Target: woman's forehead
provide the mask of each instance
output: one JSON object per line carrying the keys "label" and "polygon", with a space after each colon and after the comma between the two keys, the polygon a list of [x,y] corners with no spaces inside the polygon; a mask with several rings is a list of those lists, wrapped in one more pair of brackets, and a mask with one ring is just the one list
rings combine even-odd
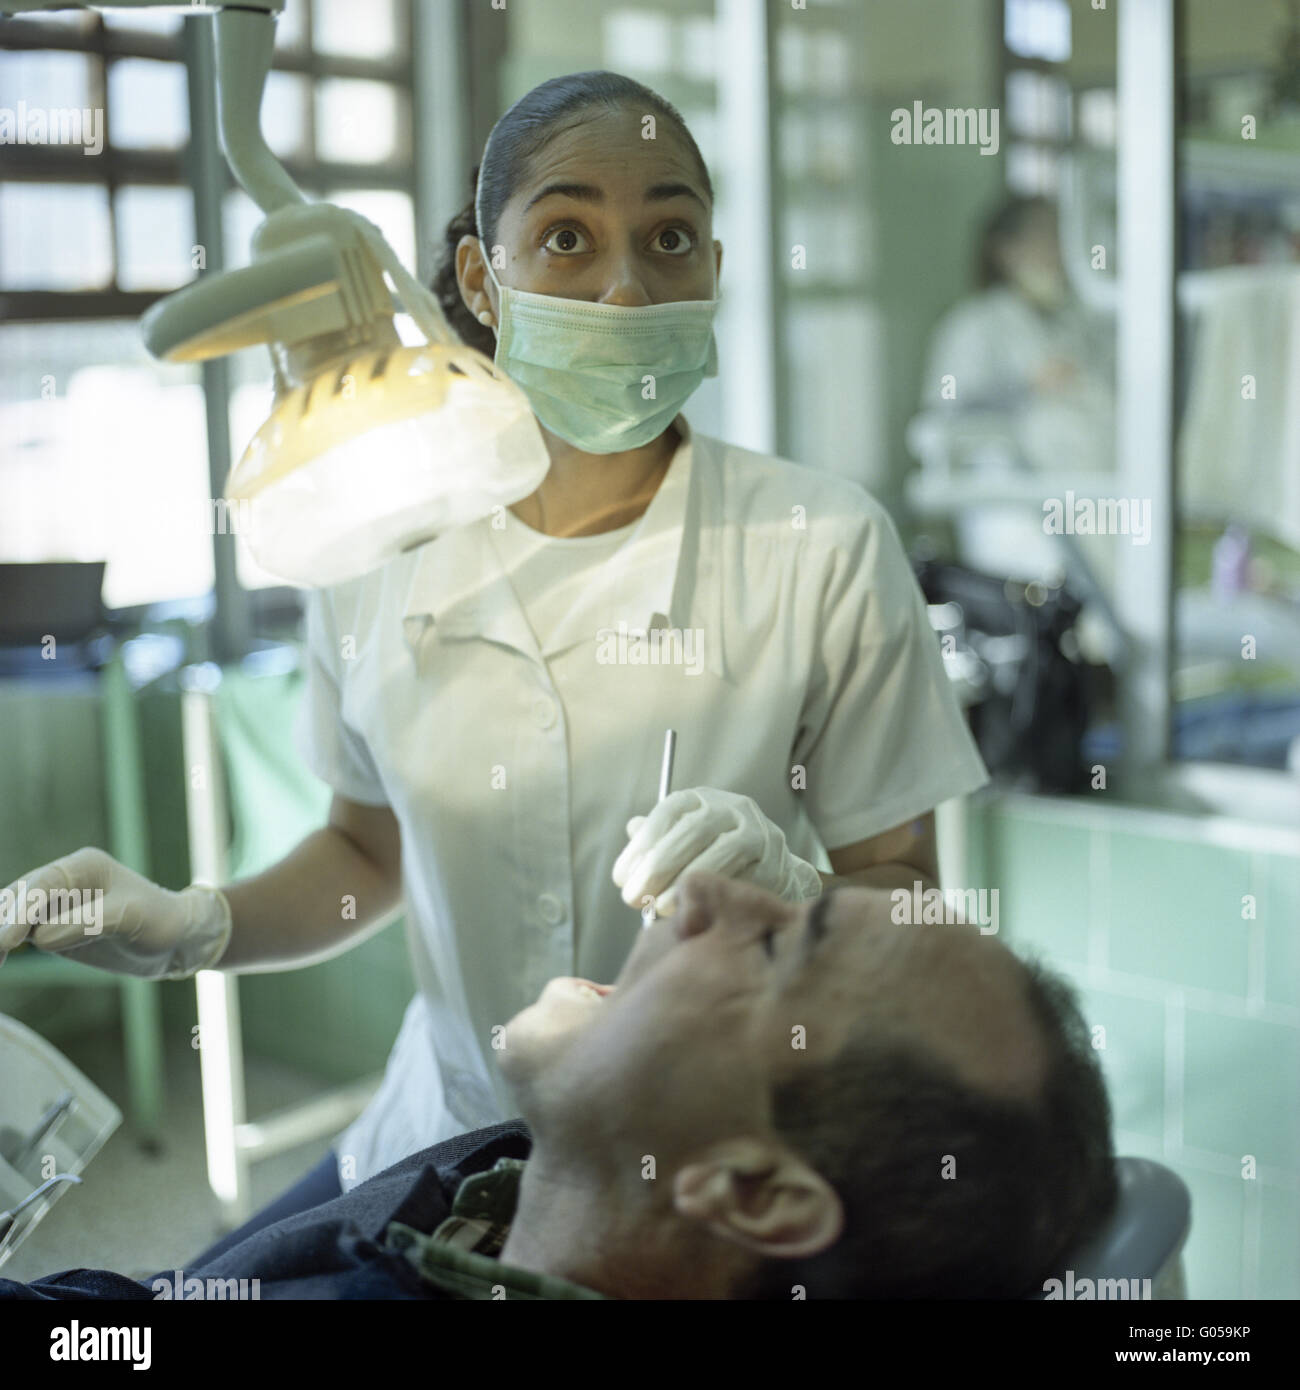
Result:
{"label": "woman's forehead", "polygon": [[[671,123],[657,118],[654,128],[643,125],[642,114],[628,107],[587,113],[580,123],[557,132],[528,160],[526,170],[510,201],[532,198],[541,187],[560,178],[595,185],[635,182],[647,185],[671,180],[690,184],[702,199],[707,197],[692,150]],[[653,139],[644,133],[653,128]]]}

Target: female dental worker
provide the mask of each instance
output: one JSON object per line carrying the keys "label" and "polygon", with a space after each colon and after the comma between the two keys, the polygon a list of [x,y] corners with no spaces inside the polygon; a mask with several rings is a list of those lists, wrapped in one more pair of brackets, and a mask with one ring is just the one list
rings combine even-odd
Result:
{"label": "female dental worker", "polygon": [[[855,483],[694,434],[680,409],[715,364],[713,324],[722,248],[711,236],[712,182],[676,109],[642,85],[605,71],[545,81],[510,108],[488,136],[473,201],[449,226],[447,254],[435,285],[451,323],[527,392],[552,461],[538,491],[492,517],[447,533],[363,577],[309,597],[304,755],[335,792],[328,822],[279,864],[245,883],[170,892],[149,884],[96,850],[83,850],[28,876],[28,885],[92,884],[106,888],[101,936],[45,925],[32,940],[106,969],[176,979],[205,967],[250,972],[288,968],[355,945],[403,896],[417,987],[378,1093],[323,1165],[227,1241],[335,1195],[416,1150],[515,1113],[493,1058],[499,1029],[554,979],[614,979],[641,925],[637,910],[695,869],[750,880],[792,901],[816,895],[835,878],[906,889],[937,878],[933,807],[987,779],[950,688],[925,608],[889,516]],[[664,730],[678,730],[673,793],[655,805]],[[26,932],[7,929],[0,952]]]}

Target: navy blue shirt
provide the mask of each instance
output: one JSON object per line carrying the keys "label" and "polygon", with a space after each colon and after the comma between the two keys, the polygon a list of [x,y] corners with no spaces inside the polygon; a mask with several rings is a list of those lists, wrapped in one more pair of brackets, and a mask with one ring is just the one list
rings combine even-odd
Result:
{"label": "navy blue shirt", "polygon": [[[390,1221],[430,1235],[450,1215],[457,1190],[467,1177],[492,1169],[500,1158],[528,1159],[532,1140],[522,1120],[513,1120],[452,1138],[404,1159],[345,1194],[258,1231],[202,1267],[183,1270],[184,1278],[260,1280],[260,1299],[446,1299],[455,1296],[420,1276],[413,1263],[384,1242]],[[150,1285],[104,1269],[73,1269],[25,1283],[0,1279],[0,1299],[76,1299],[155,1300],[156,1294]],[[172,1271],[162,1271],[158,1277],[171,1278]]]}

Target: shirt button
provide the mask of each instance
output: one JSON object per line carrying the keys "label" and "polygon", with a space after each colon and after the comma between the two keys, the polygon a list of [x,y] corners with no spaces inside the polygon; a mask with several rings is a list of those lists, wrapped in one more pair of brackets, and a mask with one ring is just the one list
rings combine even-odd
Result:
{"label": "shirt button", "polygon": [[538,725],[543,728],[549,728],[555,721],[555,710],[553,702],[545,697],[539,697],[534,704],[534,712]]}
{"label": "shirt button", "polygon": [[564,919],[565,913],[563,904],[555,895],[544,893],[538,897],[538,907],[540,915],[545,922],[551,925],[557,924]]}

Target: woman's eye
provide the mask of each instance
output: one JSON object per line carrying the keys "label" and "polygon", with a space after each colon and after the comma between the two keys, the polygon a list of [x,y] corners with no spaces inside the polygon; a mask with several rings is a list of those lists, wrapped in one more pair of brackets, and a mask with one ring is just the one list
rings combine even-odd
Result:
{"label": "woman's eye", "polygon": [[[547,233],[542,243],[543,247],[561,255],[576,254],[580,252],[589,251],[591,247],[583,233],[571,226],[557,228]],[[695,248],[694,234],[684,227],[671,227],[663,230],[656,237],[653,244],[656,250],[672,256],[684,256]]]}
{"label": "woman's eye", "polygon": [[565,254],[573,253],[588,248],[579,244],[585,240],[580,232],[571,227],[561,227],[548,234],[543,243],[546,248]]}
{"label": "woman's eye", "polygon": [[678,227],[663,229],[656,239],[656,248],[672,255],[684,255],[694,248],[694,236],[684,228]]}

